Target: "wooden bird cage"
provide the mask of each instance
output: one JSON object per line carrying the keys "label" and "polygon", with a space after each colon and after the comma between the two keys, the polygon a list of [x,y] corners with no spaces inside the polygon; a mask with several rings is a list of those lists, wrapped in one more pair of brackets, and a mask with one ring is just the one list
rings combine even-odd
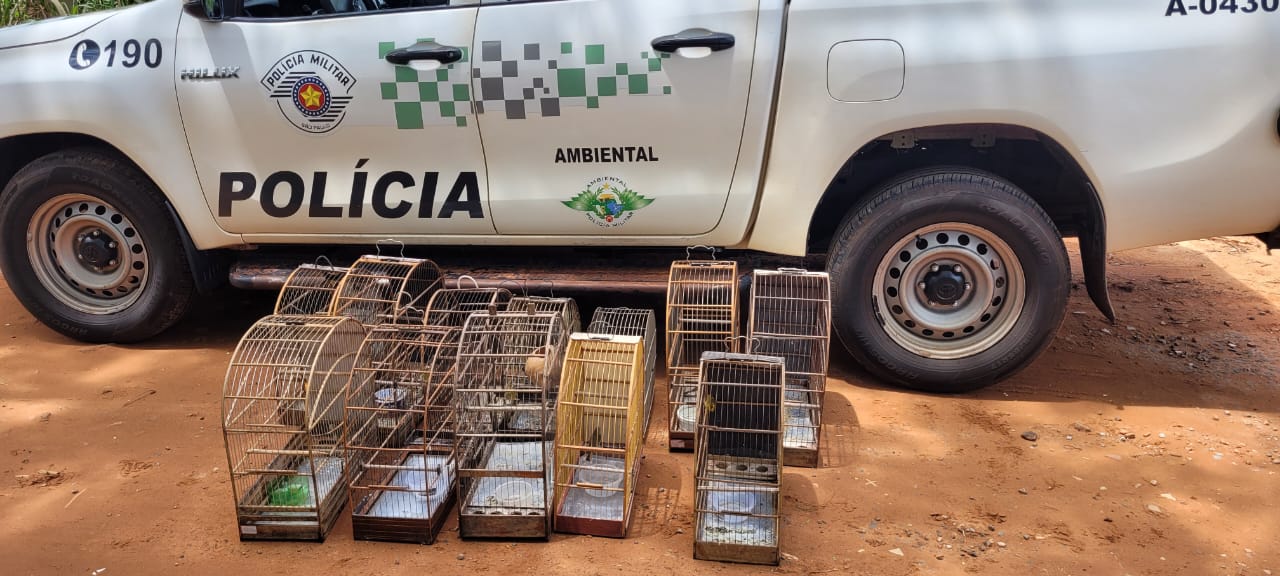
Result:
{"label": "wooden bird cage", "polygon": [[462,328],[468,316],[475,312],[486,311],[492,308],[504,310],[512,294],[504,288],[482,288],[476,287],[465,288],[449,288],[437,290],[431,297],[428,304],[424,323],[429,326],[450,327]]}
{"label": "wooden bird cage", "polygon": [[422,259],[376,255],[367,255],[357,259],[339,285],[332,314],[352,317],[368,327],[382,323],[410,322],[415,321],[421,323],[430,297],[441,285],[441,271],[432,261]]}
{"label": "wooden bird cage", "polygon": [[331,315],[338,286],[350,269],[332,266],[313,264],[301,264],[290,274],[281,290],[274,310],[274,314],[313,315]]}
{"label": "wooden bird cage", "polygon": [[786,372],[784,455],[785,466],[818,467],[831,328],[830,280],[827,273],[784,268],[776,271],[755,270],[753,274],[749,320],[749,339],[756,344],[756,353],[784,358]]}
{"label": "wooden bird cage", "polygon": [[642,336],[620,336],[578,333],[571,336],[562,373],[557,412],[555,455],[554,524],[557,531],[620,538],[625,536],[631,518],[638,469],[644,441],[645,353]]}
{"label": "wooden bird cage", "polygon": [[738,275],[736,262],[720,260],[684,260],[674,262],[671,267],[667,292],[666,317],[666,353],[669,382],[668,447],[674,451],[689,451],[694,449],[694,432],[688,422],[680,423],[679,418],[687,415],[690,399],[685,396],[689,386],[694,386],[700,359],[704,352],[733,352],[739,335],[738,300]]}
{"label": "wooden bird cage", "polygon": [[783,404],[785,369],[783,358],[747,354],[707,353],[701,362],[696,456],[694,554],[696,559],[776,565],[780,558],[780,494],[783,459]]}
{"label": "wooden bird cage", "polygon": [[460,331],[456,329],[384,324],[372,329],[360,349],[347,395],[345,433],[350,459],[350,501],[354,538],[429,544],[435,541],[455,497],[454,484],[456,465],[454,456],[452,387],[445,385],[452,374]]}
{"label": "wooden bird cage", "polygon": [[651,310],[617,307],[613,308],[598,308],[594,311],[591,322],[588,328],[589,332],[626,336],[637,336],[642,338],[644,352],[645,396],[644,402],[645,410],[644,419],[646,436],[649,427],[653,404],[657,349],[655,313]]}
{"label": "wooden bird cage", "polygon": [[669,450],[674,451],[692,452],[695,448],[694,441],[696,429],[698,397],[697,392],[699,375],[697,369],[675,369],[668,372],[668,440]]}
{"label": "wooden bird cage", "polygon": [[565,334],[570,334],[581,331],[581,320],[576,301],[570,298],[564,298],[533,296],[512,297],[507,306],[508,311],[555,313],[560,314],[564,325]]}
{"label": "wooden bird cage", "polygon": [[556,399],[568,338],[562,314],[547,312],[478,312],[469,316],[463,329],[455,369],[455,393],[460,537],[468,538],[548,538],[551,528],[552,481]]}
{"label": "wooden bird cage", "polygon": [[324,540],[346,501],[348,456],[343,437],[343,417],[346,389],[365,331],[357,321],[346,317],[275,315],[258,320],[243,336],[231,358],[224,384],[222,407],[224,436],[241,540],[271,539]]}

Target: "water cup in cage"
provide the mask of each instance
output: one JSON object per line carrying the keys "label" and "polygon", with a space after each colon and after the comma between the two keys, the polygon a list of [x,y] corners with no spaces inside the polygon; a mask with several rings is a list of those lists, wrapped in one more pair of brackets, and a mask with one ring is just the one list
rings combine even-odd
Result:
{"label": "water cup in cage", "polygon": [[[407,395],[407,391],[401,388],[383,388],[376,391],[374,395],[377,407],[382,410],[403,410],[405,407],[405,402]],[[378,419],[378,428],[386,430],[390,430],[395,428],[397,418],[393,415],[387,415],[383,414]]]}
{"label": "water cup in cage", "polygon": [[579,485],[591,487],[584,490],[587,495],[598,498],[606,498],[612,495],[616,489],[621,486],[625,472],[620,468],[621,463],[599,464],[613,469],[609,470],[583,469],[578,471],[577,478]]}
{"label": "water cup in cage", "polygon": [[733,492],[716,491],[708,493],[708,510],[717,513],[718,520],[730,524],[736,524],[741,523],[749,519],[748,515],[753,513],[757,505],[757,495],[750,492]]}

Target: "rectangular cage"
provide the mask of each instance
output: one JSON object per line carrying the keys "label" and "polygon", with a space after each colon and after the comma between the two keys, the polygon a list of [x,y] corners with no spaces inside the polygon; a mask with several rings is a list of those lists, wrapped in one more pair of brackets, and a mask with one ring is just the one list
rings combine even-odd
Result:
{"label": "rectangular cage", "polygon": [[360,350],[347,396],[345,434],[350,460],[350,496],[353,536],[357,539],[408,542],[426,544],[434,543],[455,498],[454,410],[451,386],[446,385],[455,361],[460,329],[384,324],[371,329]]}
{"label": "rectangular cage", "polygon": [[697,394],[699,373],[696,368],[682,368],[668,370],[668,444],[671,451],[691,452],[695,449],[694,440],[696,429],[697,408],[698,398]]}
{"label": "rectangular cage", "polygon": [[644,355],[644,404],[645,408],[644,421],[646,436],[649,426],[653,406],[657,348],[655,315],[652,310],[620,307],[601,307],[594,310],[588,332],[624,336],[637,336],[642,339]]}
{"label": "rectangular cage", "polygon": [[222,409],[223,431],[241,539],[324,540],[346,502],[348,457],[343,436],[343,417],[347,386],[365,331],[358,321],[345,317],[274,315],[259,320],[243,336],[232,355],[223,388]]}
{"label": "rectangular cage", "polygon": [[561,313],[520,311],[476,312],[467,318],[460,341],[454,381],[458,470],[459,534],[465,538],[546,538],[550,535],[556,398],[569,334]]}
{"label": "rectangular cage", "polygon": [[333,308],[333,314],[352,317],[368,327],[382,323],[415,322],[421,323],[430,297],[441,286],[441,272],[433,261],[423,259],[374,255],[364,255],[354,262],[338,287]]}
{"label": "rectangular cage", "polygon": [[429,326],[462,328],[467,317],[474,312],[487,311],[491,308],[504,311],[512,294],[505,289],[474,287],[444,288],[436,291],[431,297],[428,303],[424,323]]}
{"label": "rectangular cage", "polygon": [[761,564],[778,564],[780,557],[780,495],[783,459],[783,404],[785,368],[783,358],[748,354],[706,353],[701,361],[697,424],[696,455],[694,557],[698,559]]}
{"label": "rectangular cage", "polygon": [[690,386],[695,386],[700,359],[705,352],[735,352],[740,331],[738,314],[739,298],[737,262],[721,260],[684,260],[673,262],[669,275],[666,309],[666,365],[669,382],[668,425],[668,447],[674,451],[689,451],[693,449],[695,432],[688,421],[680,422],[682,414],[687,418],[690,403],[687,394]]}
{"label": "rectangular cage", "polygon": [[312,315],[331,315],[338,286],[350,269],[339,267],[314,264],[301,264],[289,275],[278,296],[274,314]]}
{"label": "rectangular cage", "polygon": [[562,373],[557,413],[555,452],[554,527],[560,532],[621,538],[625,536],[630,522],[638,470],[644,442],[645,358],[644,342],[641,336],[621,336],[579,333],[571,336]]}
{"label": "rectangular cage", "polygon": [[783,357],[787,373],[785,403],[784,465],[818,467],[830,345],[831,323],[830,281],[827,273],[784,268],[775,271],[757,270],[753,273],[749,319],[749,337],[757,354]]}

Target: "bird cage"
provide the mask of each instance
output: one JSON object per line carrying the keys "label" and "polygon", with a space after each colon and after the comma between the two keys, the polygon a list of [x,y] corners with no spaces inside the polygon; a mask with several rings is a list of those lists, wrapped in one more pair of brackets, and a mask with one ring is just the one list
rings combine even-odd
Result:
{"label": "bird cage", "polygon": [[458,470],[459,532],[463,538],[480,537],[546,538],[550,534],[556,399],[568,336],[563,318],[559,313],[523,311],[480,312],[469,315],[461,335],[454,381]]}
{"label": "bird cage", "polygon": [[454,456],[452,387],[444,384],[451,378],[460,331],[456,329],[384,324],[372,329],[361,347],[347,395],[345,433],[350,459],[350,502],[354,538],[431,544],[435,539],[454,500],[455,461]]}
{"label": "bird cage", "polygon": [[473,312],[486,311],[491,307],[498,309],[505,309],[512,293],[503,288],[481,288],[477,287],[465,288],[461,287],[441,289],[436,291],[428,302],[425,321],[426,325],[433,326],[462,328],[467,317]]}
{"label": "bird cage", "polygon": [[422,322],[421,315],[433,292],[439,287],[441,280],[441,271],[432,261],[422,259],[376,255],[366,255],[356,260],[338,287],[333,314],[349,316],[368,326],[389,322],[399,322],[403,320]]}
{"label": "bird cage", "polygon": [[522,296],[511,298],[507,306],[507,311],[528,311],[560,314],[563,320],[565,333],[570,334],[581,331],[581,321],[576,301],[570,298],[543,297],[537,296]]}
{"label": "bird cage", "polygon": [[630,521],[640,457],[644,443],[645,353],[643,337],[578,333],[571,336],[562,373],[556,419],[554,510],[554,524],[557,531],[620,538],[625,536]]}
{"label": "bird cage", "polygon": [[690,452],[694,450],[694,439],[696,428],[698,397],[697,393],[699,376],[697,369],[681,369],[669,370],[668,377],[668,440],[669,450]]}
{"label": "bird cage", "polygon": [[699,385],[700,406],[697,417],[694,556],[698,559],[777,565],[780,557],[780,494],[783,459],[782,429],[785,368],[782,357],[711,352],[704,355],[700,368]]}
{"label": "bird cage", "polygon": [[350,269],[327,265],[309,264],[301,264],[289,275],[278,297],[274,312],[276,314],[315,315],[331,315],[335,294],[340,283]]}
{"label": "bird cage", "polygon": [[617,308],[597,308],[593,314],[589,330],[613,335],[638,336],[642,338],[644,353],[644,385],[645,389],[644,404],[645,408],[644,421],[647,435],[653,403],[656,357],[656,327],[655,316],[653,310],[624,308]]}
{"label": "bird cage", "polygon": [[739,333],[738,308],[738,278],[736,262],[720,260],[699,260],[687,259],[671,264],[667,293],[666,316],[666,349],[670,396],[669,401],[668,444],[671,450],[693,450],[694,431],[689,421],[681,422],[680,417],[687,416],[694,399],[688,394],[690,386],[696,386],[696,374],[702,353],[724,351],[733,352]]}
{"label": "bird cage", "polygon": [[783,268],[776,271],[755,270],[753,275],[749,321],[749,338],[756,343],[756,351],[760,354],[784,358],[787,375],[785,398],[784,462],[788,466],[818,467],[821,431],[831,327],[830,283],[828,273]]}
{"label": "bird cage", "polygon": [[231,358],[224,385],[222,407],[224,436],[241,540],[270,539],[323,540],[347,500],[346,464],[348,459],[343,436],[343,417],[346,389],[365,331],[357,321],[346,317],[275,315],[258,320],[243,336]]}

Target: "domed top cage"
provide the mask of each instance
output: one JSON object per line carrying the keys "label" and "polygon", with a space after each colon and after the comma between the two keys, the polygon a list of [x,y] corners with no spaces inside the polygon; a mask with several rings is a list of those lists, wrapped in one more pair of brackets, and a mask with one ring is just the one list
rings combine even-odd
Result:
{"label": "domed top cage", "polygon": [[353,536],[358,539],[385,540],[428,544],[435,540],[454,498],[454,411],[451,380],[460,330],[449,327],[383,324],[372,329],[360,349],[347,397],[345,435],[350,456]]}
{"label": "domed top cage", "polygon": [[424,323],[429,326],[451,327],[462,328],[468,316],[473,313],[487,311],[491,308],[498,310],[505,310],[512,296],[508,290],[500,288],[480,288],[478,284],[472,287],[463,287],[463,280],[470,277],[459,278],[458,288],[442,288],[433,294],[428,303]]}
{"label": "domed top cage", "polygon": [[556,399],[568,336],[561,313],[524,311],[480,312],[469,315],[463,330],[455,370],[455,393],[459,500],[459,530],[461,537],[547,538],[551,527],[551,482]]}
{"label": "domed top cage", "polygon": [[644,430],[647,435],[653,404],[654,385],[656,366],[656,356],[658,348],[656,344],[656,326],[654,310],[619,307],[602,307],[595,310],[588,328],[588,332],[624,336],[636,336],[642,339],[644,354],[643,362],[644,376]]}
{"label": "domed top cage", "polygon": [[441,272],[434,262],[422,259],[376,255],[366,255],[358,259],[351,267],[338,286],[332,314],[349,316],[368,326],[384,323],[409,322],[422,322],[425,309],[433,293],[441,286]]}
{"label": "domed top cage", "polygon": [[570,298],[565,298],[534,296],[520,296],[511,298],[507,307],[508,311],[553,313],[561,315],[566,335],[581,331],[581,320],[576,301]]}
{"label": "domed top cage", "polygon": [[350,269],[328,265],[310,264],[301,264],[289,275],[278,296],[274,314],[315,315],[331,315],[338,286]]}
{"label": "domed top cage", "polygon": [[357,321],[344,317],[273,315],[259,320],[244,334],[231,358],[224,384],[222,405],[223,429],[241,539],[291,539],[324,540],[346,500],[346,454],[342,429],[345,391],[365,330]]}

